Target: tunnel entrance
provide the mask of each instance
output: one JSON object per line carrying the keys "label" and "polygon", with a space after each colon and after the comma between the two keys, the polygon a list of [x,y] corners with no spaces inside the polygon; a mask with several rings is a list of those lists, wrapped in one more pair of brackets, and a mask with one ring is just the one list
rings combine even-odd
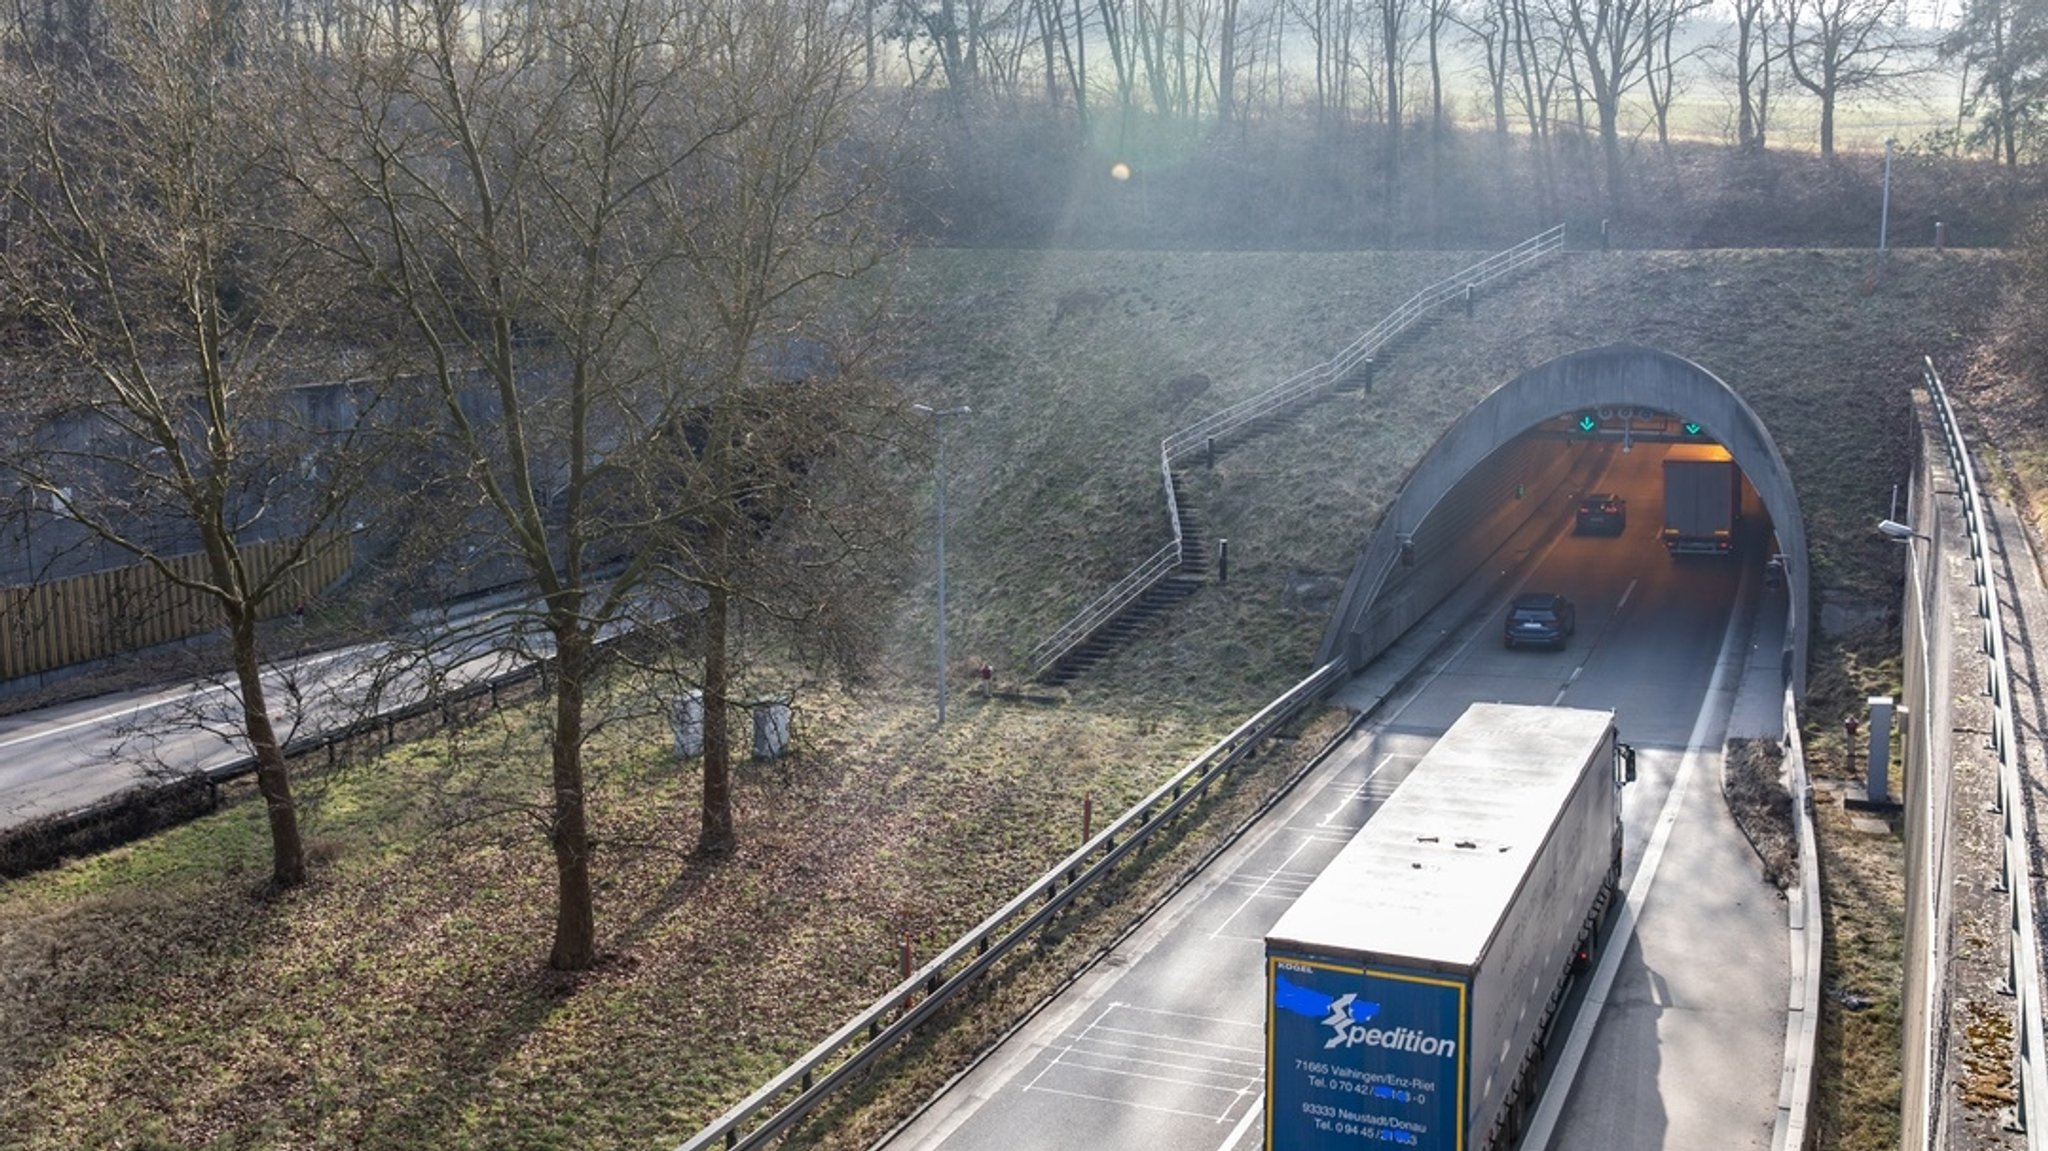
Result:
{"label": "tunnel entrance", "polygon": [[[1318,661],[1342,660],[1353,670],[1363,667],[1483,565],[1503,563],[1502,548],[1537,516],[1556,517],[1558,530],[1577,536],[1620,532],[1653,533],[1673,564],[1752,564],[1788,592],[1783,669],[1796,694],[1804,694],[1810,576],[1804,528],[1790,474],[1766,429],[1745,402],[1713,374],[1684,358],[1644,347],[1616,346],[1573,353],[1530,370],[1498,388],[1448,430],[1417,465],[1364,544],[1325,635]],[[1580,502],[1596,495],[1603,506],[1581,513]]]}

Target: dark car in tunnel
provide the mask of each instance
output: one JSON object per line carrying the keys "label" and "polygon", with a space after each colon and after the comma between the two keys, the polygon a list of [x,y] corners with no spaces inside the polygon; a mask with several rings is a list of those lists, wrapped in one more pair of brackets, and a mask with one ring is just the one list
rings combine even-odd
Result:
{"label": "dark car in tunnel", "polygon": [[1593,493],[1585,496],[1580,500],[1576,513],[1574,532],[1581,535],[1621,535],[1626,528],[1626,501],[1619,496],[1607,493]]}
{"label": "dark car in tunnel", "polygon": [[1511,649],[1521,646],[1541,646],[1562,649],[1575,630],[1575,609],[1570,600],[1560,594],[1549,592],[1519,594],[1510,604],[1504,626],[1504,646]]}

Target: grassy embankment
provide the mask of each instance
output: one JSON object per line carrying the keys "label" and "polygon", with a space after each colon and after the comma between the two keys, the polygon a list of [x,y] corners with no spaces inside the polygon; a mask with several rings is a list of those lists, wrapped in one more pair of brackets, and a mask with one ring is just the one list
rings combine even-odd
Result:
{"label": "grassy embankment", "polygon": [[[695,781],[668,760],[665,730],[643,719],[621,721],[593,745],[604,966],[575,980],[543,972],[553,883],[530,811],[490,812],[541,799],[533,713],[514,709],[452,740],[430,740],[306,781],[321,864],[310,887],[267,902],[254,894],[266,872],[260,815],[251,805],[0,890],[0,1144],[25,1147],[638,1147],[688,1134],[894,982],[904,939],[924,956],[972,924],[1075,844],[1083,798],[1113,813],[1304,671],[1327,614],[1324,595],[1402,475],[1449,420],[1514,372],[1575,348],[1627,339],[1693,357],[1743,393],[1776,435],[1803,493],[1823,602],[1881,616],[1897,558],[1864,530],[1904,466],[1905,391],[1916,355],[1965,349],[1984,282],[1983,257],[1900,252],[1879,276],[1862,253],[1707,253],[1574,256],[1393,357],[1371,402],[1353,396],[1321,406],[1191,476],[1197,514],[1234,544],[1230,594],[1210,587],[1056,706],[983,702],[962,691],[945,733],[930,730],[926,593],[914,590],[896,627],[888,684],[851,699],[819,688],[801,700],[797,757],[742,773],[742,853],[717,866],[693,858]],[[1161,434],[1328,355],[1409,293],[1464,261],[1449,256],[940,253],[918,257],[901,288],[916,315],[904,371],[917,399],[974,406],[948,445],[954,645],[962,669],[989,659],[1007,679],[1021,650],[1165,539],[1155,455]],[[1831,1033],[1858,1060],[1822,1085],[1823,1147],[1862,1150],[1884,1140],[1841,1117],[1896,1111],[1896,942],[1897,909],[1874,895],[1830,917],[1835,983],[1868,993],[1880,1007],[1834,1014]],[[998,1009],[1029,1003],[1255,802],[1287,766],[1271,756],[1111,908],[991,984]],[[999,1026],[1000,1009],[940,1034],[844,1109],[835,1145],[851,1146],[926,1092]],[[1828,834],[1830,899],[1888,890],[1895,859]],[[1850,658],[1826,644],[1815,654],[1816,687]]]}

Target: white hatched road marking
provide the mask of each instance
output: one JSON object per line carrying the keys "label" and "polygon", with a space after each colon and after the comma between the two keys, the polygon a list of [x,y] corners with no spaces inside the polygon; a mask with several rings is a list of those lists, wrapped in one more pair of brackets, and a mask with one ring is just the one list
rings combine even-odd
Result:
{"label": "white hatched road marking", "polygon": [[[1129,1025],[1113,1016],[1143,1015],[1193,1021],[1262,1033],[1262,1025],[1226,1018],[1144,1008],[1118,1002],[1109,1004],[1068,1041],[1050,1051],[1043,1067],[1022,1090],[1113,1103],[1141,1110],[1193,1117],[1216,1123],[1228,1122],[1242,1101],[1255,1094],[1264,1074],[1263,1059],[1241,1058],[1247,1045],[1186,1038]],[[1126,1081],[1170,1084],[1196,1092],[1227,1095],[1220,1110],[1200,1110],[1146,1102],[1126,1095],[1085,1092],[1047,1084],[1048,1078],[1059,1070],[1105,1074]]]}

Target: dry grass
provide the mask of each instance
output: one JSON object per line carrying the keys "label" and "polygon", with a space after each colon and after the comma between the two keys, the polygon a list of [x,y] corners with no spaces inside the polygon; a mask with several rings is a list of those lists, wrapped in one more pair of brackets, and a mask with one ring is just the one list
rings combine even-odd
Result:
{"label": "dry grass", "polygon": [[1792,798],[1779,779],[1783,760],[1783,746],[1772,739],[1746,738],[1729,740],[1724,757],[1723,794],[1734,819],[1763,864],[1765,879],[1783,891],[1798,882],[1798,849],[1792,814]]}
{"label": "dry grass", "polygon": [[1817,1147],[1849,1151],[1897,1148],[1900,1137],[1903,945],[1903,842],[1896,820],[1887,835],[1857,831],[1838,802],[1818,806],[1815,825],[1819,844],[1825,938],[1815,1090],[1810,1125]]}
{"label": "dry grass", "polygon": [[[1900,1134],[1904,908],[1904,832],[1894,816],[1885,834],[1858,829],[1836,786],[1816,794],[1815,825],[1822,889],[1824,936],[1821,1008],[1812,1125],[1818,1136],[1816,1146],[1834,1151],[1878,1151],[1897,1147]],[[1862,780],[1860,764],[1850,758],[1841,717],[1860,713],[1869,695],[1900,694],[1902,665],[1896,633],[1871,628],[1823,645],[1813,656],[1802,736],[1810,775],[1825,786]]]}
{"label": "dry grass", "polygon": [[932,732],[924,698],[884,696],[809,700],[803,749],[791,762],[745,770],[737,796],[747,844],[737,858],[715,866],[693,857],[697,781],[663,754],[664,733],[643,720],[612,727],[591,758],[605,766],[593,796],[601,841],[598,900],[608,951],[599,970],[576,979],[542,971],[553,877],[531,821],[516,813],[447,825],[420,796],[539,800],[501,777],[499,765],[526,754],[521,711],[464,734],[459,755],[442,739],[307,782],[310,822],[331,860],[310,886],[270,902],[256,896],[265,869],[259,809],[252,804],[8,888],[0,906],[0,1146],[28,1148],[126,1147],[152,1128],[181,1143],[254,1146],[533,1147],[573,1137],[584,1146],[638,1146],[659,1135],[683,1136],[894,982],[903,941],[929,956],[1078,843],[1083,798],[1117,812],[1210,738],[1226,717],[1190,709],[1130,719],[963,700],[944,734]]}
{"label": "dry grass", "polygon": [[[1632,340],[1690,356],[1738,389],[1771,427],[1802,490],[1824,602],[1894,603],[1897,555],[1863,529],[1904,469],[1905,390],[1920,353],[1954,357],[1970,346],[1993,264],[1986,256],[1902,252],[1880,270],[1863,253],[1750,251],[1575,256],[1398,354],[1370,402],[1346,396],[1231,452],[1192,481],[1199,515],[1234,543],[1230,594],[1207,589],[1055,707],[979,700],[963,691],[946,732],[931,731],[928,693],[910,688],[806,695],[798,758],[743,773],[738,794],[744,850],[716,866],[694,858],[696,781],[670,764],[661,725],[625,715],[592,746],[603,967],[573,980],[544,972],[553,876],[530,809],[541,799],[528,713],[307,781],[308,825],[327,861],[311,886],[270,902],[255,896],[267,871],[260,814],[250,805],[0,889],[0,1144],[13,1148],[638,1146],[691,1133],[894,982],[904,939],[928,956],[1075,845],[1082,799],[1113,813],[1305,671],[1328,612],[1289,589],[1342,577],[1380,507],[1441,428],[1519,370],[1587,345]],[[961,668],[989,660],[1012,682],[1022,650],[1167,538],[1156,471],[1159,436],[1327,356],[1400,300],[1470,256],[952,253],[919,256],[898,286],[919,323],[904,353],[907,383],[923,401],[973,405],[949,443],[949,565]],[[1820,1105],[1841,1151],[1881,1145],[1881,1124],[1851,1130],[1846,1117],[1896,1109],[1896,859],[1865,853],[1824,822],[1833,981],[1879,1006],[1834,1014]],[[1263,758],[1099,917],[1078,917],[1052,947],[991,984],[987,1012],[967,1014],[838,1110],[833,1146],[852,1146],[938,1082],[1262,800],[1286,765]],[[922,684],[930,624],[929,585],[909,589],[890,666]],[[1861,692],[1862,654],[1817,651],[1813,680]],[[1808,747],[1823,749],[1838,713],[1820,710]]]}

